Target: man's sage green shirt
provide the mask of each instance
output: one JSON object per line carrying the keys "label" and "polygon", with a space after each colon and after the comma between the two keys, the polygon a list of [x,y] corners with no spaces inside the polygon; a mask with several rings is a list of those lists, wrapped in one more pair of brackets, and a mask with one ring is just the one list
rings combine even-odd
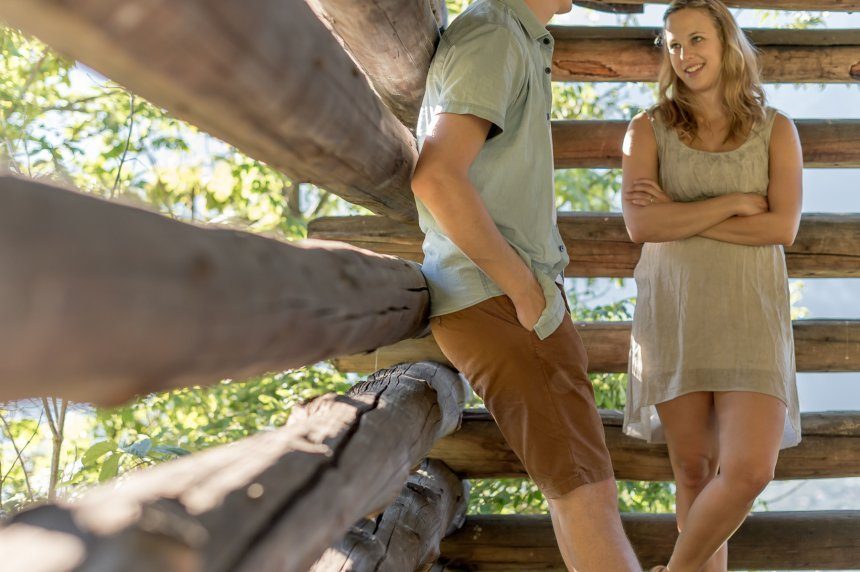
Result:
{"label": "man's sage green shirt", "polygon": [[[472,114],[490,121],[492,125],[486,142],[470,168],[469,176],[499,230],[533,271],[543,289],[547,305],[535,327],[537,336],[543,340],[557,329],[566,311],[563,296],[555,284],[569,260],[556,223],[550,114],[551,108],[551,60],[554,39],[522,0],[478,0],[452,22],[443,35],[429,72],[417,130],[420,148],[438,113]],[[416,198],[420,227],[425,234],[423,271],[430,289],[431,317],[458,311],[504,292],[462,252],[442,231],[426,207]],[[462,219],[457,224],[470,225],[470,220]]]}

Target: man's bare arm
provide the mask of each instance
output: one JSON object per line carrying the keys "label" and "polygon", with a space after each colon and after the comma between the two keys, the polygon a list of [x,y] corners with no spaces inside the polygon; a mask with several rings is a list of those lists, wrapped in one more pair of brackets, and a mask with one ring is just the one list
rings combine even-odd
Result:
{"label": "man's bare arm", "polygon": [[546,305],[541,287],[531,270],[498,230],[477,190],[469,180],[468,171],[484,144],[491,125],[490,121],[471,115],[442,113],[438,115],[430,133],[426,136],[412,180],[412,190],[431,213],[447,237],[509,296],[517,308],[519,321],[529,330],[533,329]]}

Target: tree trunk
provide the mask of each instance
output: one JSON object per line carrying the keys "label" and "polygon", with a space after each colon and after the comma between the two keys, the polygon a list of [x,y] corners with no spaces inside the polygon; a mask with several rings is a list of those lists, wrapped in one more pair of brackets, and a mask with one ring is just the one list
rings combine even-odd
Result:
{"label": "tree trunk", "polygon": [[[729,542],[729,570],[838,570],[855,568],[860,560],[860,511],[818,511],[753,513]],[[443,561],[454,570],[465,569],[471,572],[533,570],[564,572],[565,568],[556,544],[548,515],[475,515],[467,518],[466,523],[458,532],[444,540],[442,545]],[[621,520],[642,565],[646,568],[668,562],[677,534],[674,515],[666,514],[659,515],[624,513]]]}
{"label": "tree trunk", "polygon": [[[793,323],[797,371],[804,372],[847,372],[860,371],[860,320],[798,320]],[[627,373],[631,322],[577,322],[576,326],[587,350],[589,371],[595,373]],[[403,362],[433,361],[453,367],[437,345],[433,337],[429,335],[421,338],[404,340],[391,346],[383,347],[368,353],[355,354],[334,359],[336,367],[343,372],[367,373]]]}
{"label": "tree trunk", "polygon": [[432,0],[378,0],[366,3],[358,3],[348,0],[309,0],[309,4],[342,40],[349,52],[366,74],[382,100],[404,125],[414,130],[424,92],[427,73],[440,36],[438,18],[444,18],[445,3]]}
{"label": "tree trunk", "polygon": [[398,572],[429,569],[439,556],[439,545],[442,538],[458,529],[464,523],[467,501],[468,485],[464,483],[439,460],[424,460],[416,472],[412,473],[400,495],[378,518],[360,520],[341,541],[327,550],[311,569],[312,572],[338,571],[343,572]]}
{"label": "tree trunk", "polygon": [[[802,413],[802,441],[798,446],[781,450],[776,469],[776,479],[832,478],[860,476],[860,412],[830,412],[822,413]],[[484,410],[471,410],[464,412],[462,429],[438,442],[429,456],[443,461],[463,478],[525,477],[526,473],[520,462],[507,445],[492,417]],[[662,481],[674,480],[665,445],[648,443],[622,434],[622,413],[614,411],[602,411],[601,415],[616,478],[623,480]]]}
{"label": "tree trunk", "polygon": [[[580,213],[560,212],[558,216],[558,226],[571,261],[565,271],[565,276],[588,277],[632,277],[642,246],[631,242],[620,213]],[[793,245],[785,248],[788,272],[791,277],[860,277],[860,214],[827,214],[807,213],[802,216],[798,235]],[[311,238],[342,241],[363,248],[420,262],[424,261],[421,246],[423,235],[417,225],[400,223],[381,217],[325,217],[310,222],[308,231]]]}
{"label": "tree trunk", "polygon": [[0,178],[0,346],[0,399],[8,400],[46,393],[78,401],[117,403],[136,395],[163,389],[235,379],[315,363],[323,359],[382,346],[419,334],[426,326],[429,297],[423,275],[415,264],[338,244],[306,241],[291,244],[223,228],[202,228],[170,220],[156,214],[9,176]]}
{"label": "tree trunk", "polygon": [[[127,0],[4,0],[0,5],[0,20],[35,36],[57,50],[89,66],[174,115],[231,144],[253,158],[264,161],[296,181],[312,182],[372,211],[403,220],[412,220],[417,216],[409,182],[417,155],[414,138],[372,91],[363,74],[303,0],[260,0],[250,5],[228,0]],[[415,22],[407,21],[401,26],[408,29]]]}
{"label": "tree trunk", "polygon": [[[660,33],[660,28],[625,27],[586,27],[550,26],[550,30],[556,41],[553,56],[553,80],[560,81],[656,82],[663,57],[661,49],[655,46],[655,39]],[[761,50],[760,61],[763,81],[770,83],[852,83],[860,80],[860,29],[827,30],[747,29],[747,36]]]}
{"label": "tree trunk", "polygon": [[326,395],[293,412],[289,426],[134,473],[119,482],[94,489],[72,503],[49,505],[19,513],[0,532],[0,552],[16,557],[12,562],[4,561],[4,572],[77,570],[170,571],[304,571],[360,517],[384,509],[401,490],[411,469],[423,458],[437,439],[458,428],[465,392],[460,377],[441,365],[424,363],[405,365],[376,374],[344,395]]}

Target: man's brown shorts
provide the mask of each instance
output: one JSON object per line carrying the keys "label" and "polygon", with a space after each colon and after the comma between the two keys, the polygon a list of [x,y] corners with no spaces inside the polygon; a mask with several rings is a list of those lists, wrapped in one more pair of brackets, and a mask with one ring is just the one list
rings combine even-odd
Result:
{"label": "man's brown shorts", "polygon": [[470,383],[496,421],[504,437],[531,477],[547,498],[557,498],[579,486],[612,478],[613,474],[602,423],[595,405],[593,387],[587,375],[587,357],[582,341],[568,313],[554,333],[543,340],[520,324],[512,300],[503,294],[459,311],[430,319],[432,332],[442,351]]}

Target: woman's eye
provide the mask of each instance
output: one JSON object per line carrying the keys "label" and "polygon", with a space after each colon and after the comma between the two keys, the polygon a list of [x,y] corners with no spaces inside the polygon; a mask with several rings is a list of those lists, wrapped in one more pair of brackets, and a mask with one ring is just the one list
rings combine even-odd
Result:
{"label": "woman's eye", "polygon": [[700,36],[695,36],[693,39],[694,42],[698,42],[700,41],[704,39]]}

